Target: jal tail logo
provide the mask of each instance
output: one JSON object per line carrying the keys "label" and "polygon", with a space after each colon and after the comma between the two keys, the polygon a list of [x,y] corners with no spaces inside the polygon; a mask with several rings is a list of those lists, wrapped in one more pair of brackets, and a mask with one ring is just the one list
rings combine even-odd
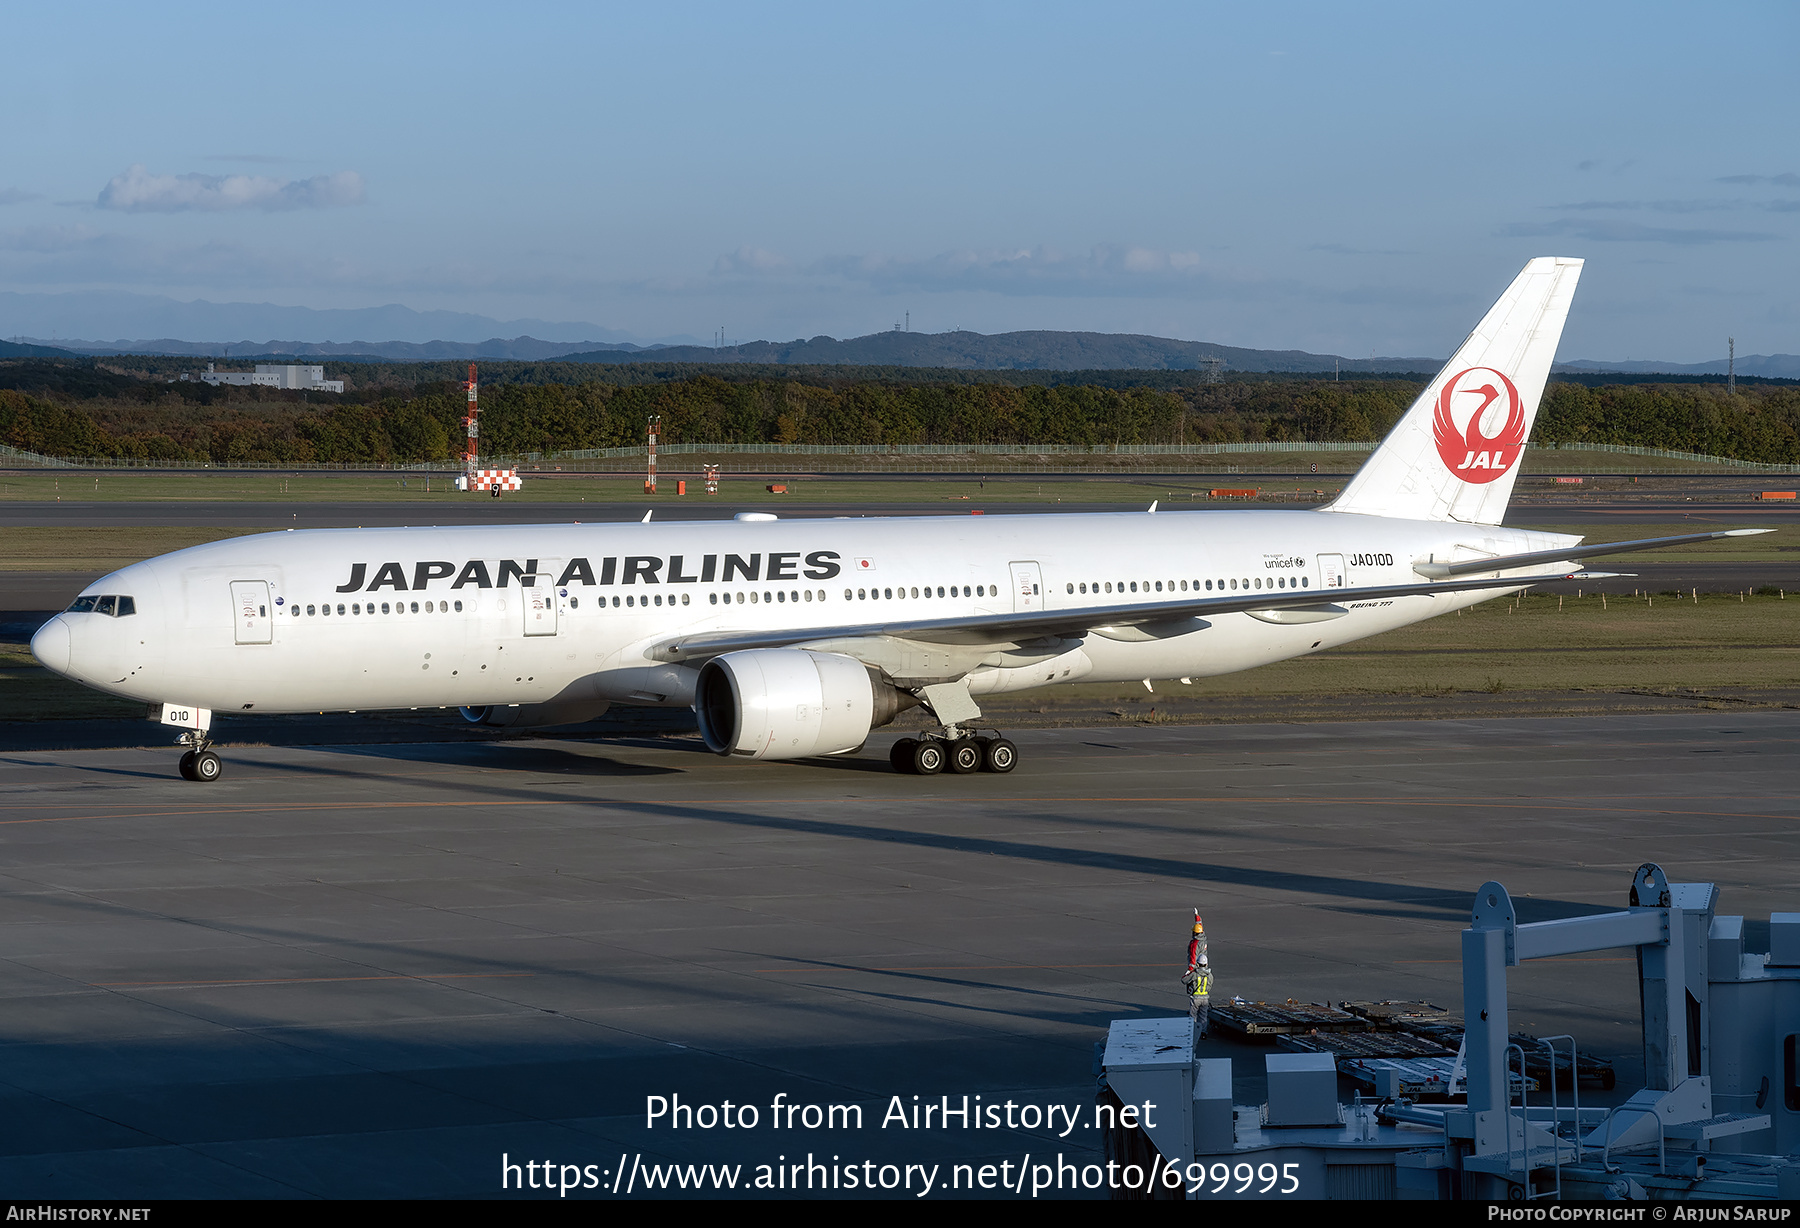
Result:
{"label": "jal tail logo", "polygon": [[[1506,376],[1491,368],[1479,367],[1462,370],[1445,385],[1437,403],[1432,424],[1438,453],[1446,466],[1460,479],[1477,485],[1491,482],[1510,470],[1522,453],[1526,431],[1525,414],[1516,388]],[[1484,433],[1483,423],[1498,424],[1498,432],[1491,436]]]}

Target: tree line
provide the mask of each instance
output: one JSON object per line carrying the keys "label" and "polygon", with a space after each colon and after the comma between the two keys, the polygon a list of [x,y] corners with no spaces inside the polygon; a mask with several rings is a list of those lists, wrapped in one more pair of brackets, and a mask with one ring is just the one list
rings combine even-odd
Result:
{"label": "tree line", "polygon": [[[481,391],[481,452],[491,456],[643,445],[647,417],[661,416],[661,439],[669,443],[1113,445],[1376,440],[1384,436],[1425,385],[1419,378],[1333,380],[1295,377],[1192,382],[1171,387],[854,378],[843,369],[819,379],[709,373],[657,381],[484,382]],[[441,378],[407,385],[371,381],[341,396],[175,382],[139,371],[63,369],[39,359],[0,364],[0,443],[48,455],[75,458],[130,458],[178,463],[377,464],[454,461],[462,452],[465,396],[459,384]],[[1772,462],[1800,463],[1800,384],[1742,384],[1734,397],[1719,383],[1593,383],[1586,379],[1549,386],[1533,434],[1537,442],[1638,445]]]}

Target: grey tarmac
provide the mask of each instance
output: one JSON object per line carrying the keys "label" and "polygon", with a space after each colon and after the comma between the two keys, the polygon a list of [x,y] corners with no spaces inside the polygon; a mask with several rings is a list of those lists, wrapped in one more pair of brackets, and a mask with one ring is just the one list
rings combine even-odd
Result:
{"label": "grey tarmac", "polygon": [[[1010,776],[899,777],[887,769],[885,736],[854,757],[762,765],[730,764],[673,739],[229,748],[225,777],[210,787],[179,781],[168,748],[0,752],[0,1185],[12,1198],[498,1197],[502,1158],[617,1167],[620,1159],[755,1163],[782,1155],[950,1165],[1062,1153],[1078,1164],[1099,1159],[1092,1130],[906,1131],[876,1125],[892,1096],[1091,1106],[1093,1049],[1111,1018],[1177,1014],[1189,909],[1204,913],[1217,972],[1215,999],[1419,998],[1460,1006],[1458,938],[1473,891],[1490,876],[1507,884],[1527,921],[1619,908],[1639,862],[1722,884],[1724,910],[1759,920],[1797,906],[1792,863],[1800,737],[1794,713],[1016,731],[1022,767]],[[1621,950],[1513,970],[1515,1026],[1619,1059],[1622,1092],[1638,1078],[1635,963]],[[646,1128],[646,1097],[678,1095],[687,1103],[763,1105],[756,1130]],[[864,1105],[863,1130],[770,1131],[767,1107],[782,1093],[791,1101]],[[1237,1058],[1239,1102],[1259,1101],[1262,1050],[1212,1040],[1208,1054]]]}

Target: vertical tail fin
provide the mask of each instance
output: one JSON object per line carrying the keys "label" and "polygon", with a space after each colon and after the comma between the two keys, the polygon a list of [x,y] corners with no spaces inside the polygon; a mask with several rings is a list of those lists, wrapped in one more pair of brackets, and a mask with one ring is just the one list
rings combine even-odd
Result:
{"label": "vertical tail fin", "polygon": [[1334,502],[1324,510],[1411,519],[1499,524],[1504,516],[1583,263],[1580,259],[1543,257],[1531,260]]}

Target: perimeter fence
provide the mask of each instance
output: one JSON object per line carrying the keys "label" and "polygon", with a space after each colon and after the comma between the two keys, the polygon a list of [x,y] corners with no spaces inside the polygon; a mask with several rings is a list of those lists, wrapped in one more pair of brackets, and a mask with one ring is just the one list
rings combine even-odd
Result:
{"label": "perimeter fence", "polygon": [[[659,445],[658,458],[690,458],[695,467],[703,460],[742,458],[738,471],[862,473],[906,472],[995,473],[1166,472],[1190,467],[1201,473],[1258,472],[1312,473],[1312,463],[1297,459],[1311,454],[1339,462],[1316,472],[1350,472],[1378,445],[1367,441],[1260,441],[1210,444],[1071,445],[887,444],[832,445],[760,443],[703,443]],[[461,473],[461,461],[303,463],[259,461],[179,461],[144,458],[62,458],[0,445],[0,467],[15,469],[88,469],[184,472],[217,471]],[[1525,459],[1557,452],[1643,458],[1665,462],[1654,466],[1584,463],[1574,467],[1595,474],[1706,473],[1721,469],[1770,474],[1800,474],[1800,464],[1757,461],[1637,446],[1591,443],[1532,443]],[[541,472],[632,473],[644,469],[648,448],[637,446],[484,456],[482,465]],[[1233,463],[1228,457],[1271,457],[1261,462]],[[1291,461],[1284,465],[1272,462],[1277,455]]]}

